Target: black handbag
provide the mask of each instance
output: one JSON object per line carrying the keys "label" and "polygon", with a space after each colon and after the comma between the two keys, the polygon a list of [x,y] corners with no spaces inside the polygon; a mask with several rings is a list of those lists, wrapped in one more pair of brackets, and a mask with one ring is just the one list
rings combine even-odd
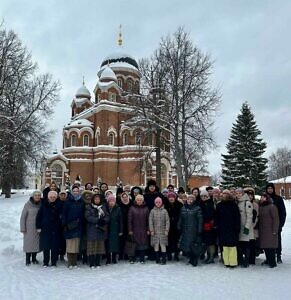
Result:
{"label": "black handbag", "polygon": [[79,220],[77,219],[78,220],[74,220],[68,223],[67,225],[67,229],[69,230],[73,230],[77,228],[79,224]]}

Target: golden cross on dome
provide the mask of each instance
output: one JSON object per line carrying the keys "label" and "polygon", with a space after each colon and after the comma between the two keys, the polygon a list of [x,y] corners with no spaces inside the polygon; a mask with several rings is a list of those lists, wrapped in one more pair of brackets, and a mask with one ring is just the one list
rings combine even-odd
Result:
{"label": "golden cross on dome", "polygon": [[122,26],[120,23],[119,30],[118,45],[121,46],[122,46],[123,41],[122,36],[122,30],[121,32],[122,28]]}

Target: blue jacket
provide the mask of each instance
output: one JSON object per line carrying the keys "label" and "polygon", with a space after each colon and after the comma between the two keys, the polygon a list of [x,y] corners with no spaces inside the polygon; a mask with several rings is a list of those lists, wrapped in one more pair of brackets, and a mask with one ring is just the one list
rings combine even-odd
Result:
{"label": "blue jacket", "polygon": [[62,212],[60,203],[57,201],[52,203],[47,202],[43,202],[38,212],[36,219],[36,228],[41,229],[40,238],[40,249],[43,250],[51,250],[49,249],[58,250],[60,246],[62,235],[61,216],[61,212]]}
{"label": "blue jacket", "polygon": [[[62,223],[65,228],[64,229],[64,233],[65,239],[69,239],[81,237],[84,224],[84,212],[85,206],[83,201],[81,197],[79,200],[75,200],[71,194],[68,194],[68,197],[64,204],[62,214]],[[77,222],[77,226],[73,229],[69,229],[70,225],[73,222]]]}

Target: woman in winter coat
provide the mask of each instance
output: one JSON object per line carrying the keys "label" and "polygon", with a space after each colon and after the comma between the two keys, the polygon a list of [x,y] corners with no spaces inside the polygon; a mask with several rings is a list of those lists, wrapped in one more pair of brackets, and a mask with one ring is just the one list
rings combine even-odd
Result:
{"label": "woman in winter coat", "polygon": [[136,245],[136,253],[135,257],[129,257],[131,264],[135,261],[138,256],[140,263],[145,263],[145,250],[148,249],[148,242],[149,230],[148,226],[149,210],[145,204],[143,195],[137,195],[135,199],[134,204],[129,210],[128,217],[128,226],[129,236],[131,236]]}
{"label": "woman in winter coat", "polygon": [[125,253],[125,246],[126,242],[128,239],[128,213],[131,206],[131,204],[128,193],[127,192],[124,192],[121,194],[121,198],[119,206],[121,210],[123,224],[122,229],[123,227],[123,233],[120,237],[120,243],[119,260],[126,259],[128,259],[128,255],[126,254]]}
{"label": "woman in winter coat", "polygon": [[[149,217],[149,228],[151,235],[151,244],[154,248],[156,259],[156,263],[166,264],[166,246],[168,246],[168,235],[170,227],[169,215],[166,209],[164,208],[162,200],[159,196],[155,200],[155,207],[151,211]],[[161,248],[162,260],[160,261],[159,249]]]}
{"label": "woman in winter coat", "polygon": [[240,228],[240,212],[235,200],[231,195],[230,190],[224,190],[222,194],[222,201],[217,204],[216,211],[216,224],[218,232],[219,245],[223,249],[222,254],[223,262],[226,267],[237,267],[237,247],[239,238]]}
{"label": "woman in winter coat", "polygon": [[215,256],[217,236],[215,226],[215,219],[216,213],[213,200],[209,197],[209,195],[207,191],[202,191],[200,195],[201,197],[200,207],[201,207],[203,218],[203,226],[202,239],[204,246],[204,251],[203,255],[207,250],[207,257],[205,261],[206,264],[209,264],[214,263],[214,256]]}
{"label": "woman in winter coat", "polygon": [[84,203],[81,197],[79,188],[76,184],[72,188],[72,194],[69,194],[68,198],[64,205],[62,215],[62,224],[65,228],[66,247],[68,262],[68,267],[71,269],[77,266],[77,256],[79,252],[80,246],[80,239],[83,231],[84,221]]}
{"label": "woman in winter coat", "polygon": [[182,207],[178,224],[178,228],[181,234],[180,239],[180,249],[189,257],[190,261],[189,261],[192,266],[197,266],[199,257],[201,253],[202,242],[201,239],[203,218],[202,217],[202,213],[199,204],[196,200],[195,195],[188,195],[186,204]]}
{"label": "woman in winter coat", "polygon": [[259,206],[258,204],[255,200],[255,192],[253,188],[249,187],[250,188],[245,188],[244,190],[248,196],[253,206],[252,224],[253,230],[254,236],[253,234],[253,239],[250,239],[250,247],[249,264],[254,265],[255,265],[256,254],[259,250],[259,233],[258,229],[259,211]]}
{"label": "woman in winter coat", "polygon": [[273,204],[270,197],[266,192],[261,196],[260,203],[260,218],[259,225],[260,247],[265,251],[266,261],[262,264],[268,264],[271,269],[277,266],[275,256],[278,245],[278,237],[280,222],[278,211],[277,207]]}
{"label": "woman in winter coat", "polygon": [[179,231],[177,227],[181,209],[183,205],[177,199],[177,195],[173,192],[169,192],[168,195],[168,200],[165,204],[165,207],[169,215],[170,223],[170,228],[168,236],[168,240],[167,255],[169,261],[173,260],[172,259],[172,255],[174,252],[174,258],[177,262],[179,259],[179,253],[178,244],[180,236],[180,235]]}
{"label": "woman in winter coat", "polygon": [[50,191],[48,194],[48,202],[43,202],[38,212],[36,219],[36,227],[38,232],[40,232],[40,247],[43,251],[43,266],[47,268],[51,259],[51,265],[56,267],[58,258],[59,251],[61,243],[62,234],[61,215],[61,204],[57,200],[58,195],[56,191]]}
{"label": "woman in winter coat", "polygon": [[86,226],[87,248],[87,254],[90,268],[100,267],[101,263],[101,257],[105,252],[105,241],[107,238],[107,225],[109,221],[109,215],[106,207],[102,202],[100,193],[93,196],[92,203],[86,206],[85,211]]}
{"label": "woman in winter coat", "polygon": [[236,190],[236,195],[238,207],[240,212],[241,220],[241,228],[239,237],[238,252],[238,264],[243,267],[249,267],[250,247],[250,240],[254,240],[253,225],[253,206],[248,196],[241,187]]}
{"label": "woman in winter coat", "polygon": [[143,194],[143,190],[138,186],[135,186],[131,188],[130,197],[131,195],[130,199],[131,203],[133,203],[135,199],[135,197],[139,194],[143,195],[141,194]]}
{"label": "woman in winter coat", "polygon": [[120,236],[122,236],[123,232],[123,223],[121,211],[120,207],[116,204],[116,199],[114,195],[109,195],[107,199],[108,204],[107,207],[109,215],[108,232],[108,238],[106,244],[106,255],[107,257],[106,264],[111,264],[111,262],[115,264],[117,263],[116,256],[120,249],[119,240]]}
{"label": "woman in winter coat", "polygon": [[37,264],[38,262],[36,258],[37,252],[41,251],[40,250],[39,243],[39,233],[36,229],[36,217],[41,204],[41,192],[37,190],[38,191],[34,191],[28,202],[26,202],[22,211],[20,222],[20,230],[23,234],[23,249],[26,254],[26,264],[28,267],[31,263],[31,258],[33,264]]}
{"label": "woman in winter coat", "polygon": [[144,198],[145,203],[149,210],[153,209],[155,205],[154,202],[156,198],[156,197],[160,197],[164,202],[164,197],[160,192],[159,188],[156,183],[156,181],[151,179],[152,180],[149,180],[145,189]]}
{"label": "woman in winter coat", "polygon": [[[64,229],[62,225],[62,234],[61,238],[60,247],[59,253],[60,261],[64,261],[64,257],[66,253],[66,241],[64,237]],[[62,212],[64,204],[67,199],[67,192],[65,190],[61,190],[58,195],[59,198],[57,200],[59,203],[61,207],[61,212]]]}

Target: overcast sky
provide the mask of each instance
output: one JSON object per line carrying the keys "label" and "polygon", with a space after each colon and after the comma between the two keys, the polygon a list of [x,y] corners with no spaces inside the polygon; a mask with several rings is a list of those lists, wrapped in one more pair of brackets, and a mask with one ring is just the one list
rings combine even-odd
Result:
{"label": "overcast sky", "polygon": [[181,24],[189,32],[194,42],[203,52],[211,54],[214,63],[213,85],[221,87],[222,99],[219,115],[215,121],[215,135],[219,147],[209,155],[209,172],[214,173],[220,170],[221,156],[229,137],[232,124],[235,120],[244,101],[248,101],[255,115],[259,127],[268,146],[266,157],[280,146],[291,146],[291,42],[290,35],[291,13],[291,1],[243,0],[216,1],[170,0],[125,1],[119,0],[63,1],[57,0],[29,1],[0,0],[0,15],[7,29],[13,29],[31,52],[34,60],[38,63],[41,72],[49,72],[62,83],[61,100],[56,107],[54,116],[50,123],[50,127],[58,130],[54,142],[54,147],[61,148],[63,125],[69,121],[71,113],[70,105],[76,90],[82,85],[82,75],[91,93],[96,83],[96,75],[103,58],[109,54],[118,50],[117,39],[119,23],[123,25],[124,50],[137,59],[150,56],[158,44],[161,37],[174,32]]}

